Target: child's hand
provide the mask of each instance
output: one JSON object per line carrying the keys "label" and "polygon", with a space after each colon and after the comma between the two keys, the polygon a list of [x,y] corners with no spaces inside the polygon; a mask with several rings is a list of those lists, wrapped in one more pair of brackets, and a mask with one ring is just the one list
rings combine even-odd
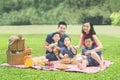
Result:
{"label": "child's hand", "polygon": [[64,60],[66,58],[68,58],[68,54],[64,54],[64,58],[63,56]]}
{"label": "child's hand", "polygon": [[57,46],[58,44],[58,42],[56,42],[49,45],[49,47],[52,47],[50,48]]}
{"label": "child's hand", "polygon": [[79,46],[73,46],[77,49],[79,49]]}
{"label": "child's hand", "polygon": [[76,54],[77,52],[76,48],[71,45],[71,49],[73,54]]}

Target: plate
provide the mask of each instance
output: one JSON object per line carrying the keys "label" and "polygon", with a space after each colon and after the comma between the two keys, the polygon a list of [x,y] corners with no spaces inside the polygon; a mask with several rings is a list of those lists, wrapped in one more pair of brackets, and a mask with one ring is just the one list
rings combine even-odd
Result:
{"label": "plate", "polygon": [[69,67],[65,65],[60,65],[55,68],[62,70],[67,69],[69,69]]}

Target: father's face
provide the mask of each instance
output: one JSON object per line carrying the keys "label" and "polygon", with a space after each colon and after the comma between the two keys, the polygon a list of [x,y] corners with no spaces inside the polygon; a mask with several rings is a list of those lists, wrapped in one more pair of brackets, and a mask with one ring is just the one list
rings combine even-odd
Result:
{"label": "father's face", "polygon": [[60,32],[60,34],[64,34],[66,31],[66,26],[64,25],[60,25],[58,28],[58,32]]}

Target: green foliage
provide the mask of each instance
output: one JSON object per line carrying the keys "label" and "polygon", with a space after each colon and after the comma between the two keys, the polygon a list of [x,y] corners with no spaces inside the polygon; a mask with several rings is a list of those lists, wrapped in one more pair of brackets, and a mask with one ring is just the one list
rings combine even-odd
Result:
{"label": "green foliage", "polygon": [[14,25],[31,24],[55,24],[59,21],[63,20],[70,24],[80,24],[85,21],[90,21],[94,23],[92,24],[111,24],[110,15],[112,12],[120,10],[119,6],[120,6],[119,2],[120,0],[4,0],[6,1],[2,0],[0,2],[0,25]]}
{"label": "green foliage", "polygon": [[18,12],[18,10],[27,8],[31,6],[33,6],[33,4],[34,0],[28,0],[30,1],[26,0],[5,0],[7,1],[2,1],[1,5],[3,6],[3,11],[8,13],[12,11],[17,10]]}
{"label": "green foliage", "polygon": [[9,24],[14,25],[27,24],[37,24],[37,22],[39,18],[37,12],[36,14],[36,9],[34,8],[25,8],[27,9],[23,9],[19,11],[13,11],[9,13],[5,13],[2,15],[1,24]]}
{"label": "green foliage", "polygon": [[118,12],[113,12],[110,17],[112,21],[112,24],[115,25],[120,25],[120,11]]}
{"label": "green foliage", "polygon": [[107,8],[109,10],[112,12],[118,12],[120,9],[120,0],[106,0],[105,4],[104,4]]}

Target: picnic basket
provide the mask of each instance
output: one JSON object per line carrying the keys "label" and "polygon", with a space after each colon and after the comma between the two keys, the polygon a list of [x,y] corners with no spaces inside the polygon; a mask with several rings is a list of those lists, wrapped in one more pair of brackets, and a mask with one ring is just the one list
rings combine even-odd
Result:
{"label": "picnic basket", "polygon": [[21,52],[18,54],[14,54],[10,51],[8,49],[7,54],[7,63],[11,65],[17,65],[24,64],[24,58],[27,54],[28,53]]}
{"label": "picnic basket", "polygon": [[10,37],[8,47],[8,49],[6,53],[7,53],[7,63],[11,65],[19,65],[24,64],[24,58],[27,54],[31,52],[32,51],[28,51],[26,52],[27,49],[25,49],[25,40],[18,37]]}
{"label": "picnic basket", "polygon": [[12,51],[17,51],[15,50],[19,51],[23,51],[25,48],[24,44],[25,46],[25,40],[24,39],[22,40],[18,39],[16,40],[11,44],[13,45],[9,45],[9,49]]}

